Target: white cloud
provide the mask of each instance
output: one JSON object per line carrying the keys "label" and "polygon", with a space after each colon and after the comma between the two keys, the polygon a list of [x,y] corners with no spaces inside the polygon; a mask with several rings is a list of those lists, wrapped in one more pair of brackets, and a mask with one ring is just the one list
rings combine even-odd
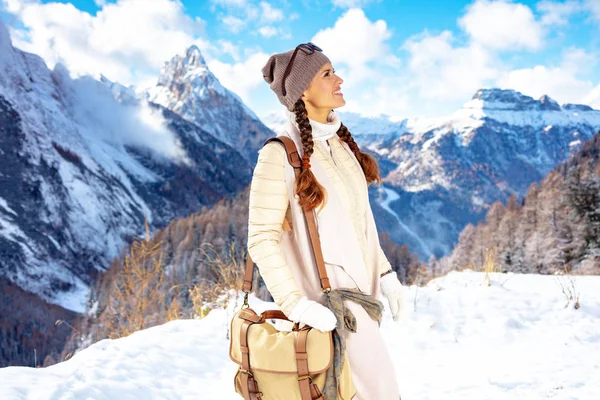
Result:
{"label": "white cloud", "polygon": [[231,42],[229,41],[220,39],[219,41],[218,39],[218,47],[222,52],[222,54],[229,54],[236,62],[240,61],[240,48]]}
{"label": "white cloud", "polygon": [[222,18],[223,25],[224,24],[228,30],[235,34],[236,34],[242,31],[246,25],[246,23],[244,20],[231,15],[228,15]]}
{"label": "white cloud", "polygon": [[226,7],[244,7],[248,4],[246,0],[210,0],[212,1],[212,3],[220,5]]}
{"label": "white cloud", "polygon": [[281,21],[285,18],[282,10],[273,7],[272,5],[265,1],[261,1],[260,6],[261,10],[260,14],[261,16],[261,20],[266,23],[269,23]]}
{"label": "white cloud", "polygon": [[596,21],[600,21],[600,1],[596,0],[584,0],[584,7],[591,12],[592,16]]}
{"label": "white cloud", "polygon": [[594,71],[598,61],[595,55],[591,54],[580,48],[570,47],[563,52],[562,60],[561,64],[563,69],[575,74],[587,74]]}
{"label": "white cloud", "polygon": [[346,64],[348,68],[347,85],[352,85],[368,78],[372,71],[372,64],[397,65],[398,60],[392,53],[387,42],[391,34],[384,19],[372,22],[367,18],[362,10],[354,8],[349,10],[337,20],[333,27],[319,31],[311,41],[323,49],[324,53],[330,58],[334,67],[338,68],[339,63]]}
{"label": "white cloud", "polygon": [[263,36],[267,38],[277,35],[278,31],[275,27],[269,26],[265,26],[260,28],[259,29],[259,33]]}
{"label": "white cloud", "polygon": [[592,82],[580,80],[560,67],[548,67],[541,65],[531,68],[519,69],[508,72],[506,76],[499,81],[499,86],[514,89],[522,93],[533,97],[538,98],[546,94],[562,103],[570,102],[573,103],[580,103],[593,87]]}
{"label": "white cloud", "polygon": [[[278,22],[283,22],[286,18],[283,9],[277,8],[267,1],[231,0],[222,1],[212,0],[213,5],[219,5],[227,12],[226,16],[220,18],[226,29],[235,34],[238,34],[245,30],[250,31],[254,34],[262,27],[270,26]],[[274,27],[262,29],[261,36],[268,37],[274,36],[273,29],[277,29],[281,33],[281,28]],[[296,17],[293,13],[291,17]]]}
{"label": "white cloud", "polygon": [[589,13],[589,16],[592,21],[600,21],[600,0],[567,0],[563,2],[552,0],[542,0],[535,6],[543,15],[541,20],[542,24],[549,25],[549,24],[566,25],[569,21],[569,17],[581,13]]}
{"label": "white cloud", "polygon": [[518,69],[506,72],[503,77],[498,80],[498,85],[502,87],[511,88],[533,97],[538,98],[545,94],[562,103],[585,103],[594,86],[591,81],[581,79],[580,75],[590,71],[594,64],[594,57],[581,49],[570,48],[563,53],[561,65],[552,67],[538,65],[531,68]]}
{"label": "white cloud", "polygon": [[332,0],[333,5],[340,8],[362,8],[373,2],[373,0]]}
{"label": "white cloud", "polygon": [[407,40],[402,47],[409,52],[410,56],[408,66],[411,81],[406,85],[423,99],[450,100],[458,100],[466,98],[498,76],[498,61],[494,55],[478,44],[471,44],[467,46],[453,46],[454,38],[451,32],[447,31],[435,36],[426,33]]}
{"label": "white cloud", "polygon": [[3,0],[4,7],[7,12],[10,13],[16,13],[20,12],[23,7],[24,0]]}
{"label": "white cloud", "polygon": [[249,21],[253,21],[255,22],[259,19],[260,15],[260,11],[259,8],[253,6],[249,6],[244,9],[244,14],[243,18]]}
{"label": "white cloud", "polygon": [[235,93],[247,104],[249,103],[249,95],[252,90],[265,83],[260,72],[262,68],[270,56],[262,52],[254,52],[244,61],[233,64],[229,64],[214,60],[208,63],[211,70],[223,85]]}
{"label": "white cloud", "polygon": [[472,41],[488,48],[501,50],[516,49],[536,50],[542,47],[544,34],[541,24],[536,20],[530,8],[522,4],[499,0],[495,1],[485,0],[477,0],[472,5],[468,6],[466,15],[459,19],[458,24],[463,30],[469,34]]}
{"label": "white cloud", "polygon": [[148,78],[148,74],[154,74],[166,60],[170,59],[176,52],[186,48],[192,44],[196,44],[202,49],[208,48],[208,44],[202,38],[204,31],[204,22],[198,18],[192,18],[186,15],[180,2],[169,0],[119,0],[115,3],[107,3],[93,16],[76,8],[70,3],[66,4],[51,2],[3,0],[9,12],[16,15],[24,27],[21,35],[16,36],[15,46],[42,56],[50,67],[59,62],[65,64],[73,75],[77,76],[85,74],[97,75],[101,73],[113,80],[129,84]]}
{"label": "white cloud", "polygon": [[587,104],[597,110],[600,110],[600,84],[596,85],[584,98],[582,103]]}
{"label": "white cloud", "polygon": [[582,10],[582,4],[577,0],[569,0],[565,2],[560,2],[544,0],[539,2],[536,6],[537,10],[543,14],[541,21],[542,25],[566,25],[570,16]]}

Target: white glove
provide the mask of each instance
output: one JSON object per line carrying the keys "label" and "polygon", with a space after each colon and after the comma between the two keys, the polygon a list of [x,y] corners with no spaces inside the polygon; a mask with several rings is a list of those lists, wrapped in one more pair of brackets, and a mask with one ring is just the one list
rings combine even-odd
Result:
{"label": "white glove", "polygon": [[398,279],[396,273],[392,272],[381,277],[380,282],[380,286],[382,294],[386,297],[389,303],[391,311],[393,316],[393,319],[396,323],[399,319],[400,315],[403,308],[403,302],[402,285]]}
{"label": "white glove", "polygon": [[331,310],[324,306],[314,301],[310,300],[304,296],[297,303],[292,310],[288,318],[294,322],[303,323],[323,332],[327,332],[333,330],[337,324],[337,319]]}

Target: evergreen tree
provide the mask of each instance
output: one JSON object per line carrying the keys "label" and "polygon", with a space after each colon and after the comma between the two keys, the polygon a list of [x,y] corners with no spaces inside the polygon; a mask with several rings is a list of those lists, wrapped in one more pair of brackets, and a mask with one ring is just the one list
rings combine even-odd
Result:
{"label": "evergreen tree", "polygon": [[585,243],[584,255],[586,254],[593,257],[600,257],[600,179],[595,177],[582,179],[580,169],[575,167],[569,170],[567,180],[566,188],[568,203],[573,209],[577,217],[577,222],[580,222],[582,227],[582,237]]}

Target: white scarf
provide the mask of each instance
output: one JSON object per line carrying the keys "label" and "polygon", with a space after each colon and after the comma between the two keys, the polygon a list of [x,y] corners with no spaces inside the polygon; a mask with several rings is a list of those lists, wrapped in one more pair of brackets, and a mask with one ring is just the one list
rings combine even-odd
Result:
{"label": "white scarf", "polygon": [[[312,136],[313,140],[321,140],[325,144],[327,144],[327,139],[334,137],[339,129],[341,125],[341,121],[336,113],[333,110],[329,112],[327,119],[327,123],[323,123],[313,120],[309,118],[309,121],[312,128]],[[297,129],[298,129],[294,113],[286,109],[286,113],[288,118]]]}

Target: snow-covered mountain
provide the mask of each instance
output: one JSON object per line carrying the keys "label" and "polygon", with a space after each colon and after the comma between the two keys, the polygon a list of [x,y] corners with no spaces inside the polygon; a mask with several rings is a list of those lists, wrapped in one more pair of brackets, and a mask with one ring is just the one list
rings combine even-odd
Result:
{"label": "snow-covered mountain", "polygon": [[148,101],[161,105],[197,125],[222,141],[239,150],[252,165],[256,162],[258,148],[273,134],[254,113],[241,100],[236,94],[223,87],[209,69],[199,49],[195,46],[190,46],[184,54],[175,56],[163,66],[156,86],[148,90],[147,95]]}
{"label": "snow-covered mountain", "polygon": [[[397,120],[386,116],[367,118],[337,110],[341,119],[353,134],[361,147],[375,155],[379,162],[384,180],[383,187],[370,189],[379,229],[390,233],[391,238],[399,244],[406,243],[426,261],[433,253],[437,256],[448,254],[458,238],[459,233],[468,222],[476,222],[484,216],[488,206],[497,200],[505,200],[512,194],[522,197],[531,183],[539,180],[600,129],[600,112],[585,105],[573,104],[560,105],[546,95],[537,100],[512,90],[481,89],[453,115],[430,118],[408,118]],[[264,116],[263,120],[276,133],[285,126],[285,113],[275,112]]]}
{"label": "snow-covered mountain", "polygon": [[[403,287],[405,305],[402,318],[398,324],[394,323],[388,310],[384,312],[381,331],[393,361],[402,399],[460,400],[567,399],[596,400],[600,391],[600,381],[592,375],[600,368],[600,335],[597,322],[600,305],[600,276],[582,276],[578,277],[504,274],[491,274],[491,287],[485,284],[485,274],[465,270],[432,280],[424,287]],[[203,319],[173,321],[134,333],[122,339],[100,341],[77,353],[70,359],[46,368],[9,367],[0,369],[0,398],[8,400],[26,399],[101,399],[105,400],[190,399],[209,399],[238,400],[242,398],[233,390],[233,377],[238,367],[229,359],[227,331],[234,307],[242,305],[239,300],[229,302],[229,309],[214,309]],[[571,278],[580,296],[580,307],[576,310],[561,291],[560,284],[567,285]],[[260,301],[251,295],[250,306],[257,311],[276,308],[275,304]]]}
{"label": "snow-covered mountain", "polygon": [[[153,228],[164,226],[173,218],[189,214],[245,187],[250,181],[253,166],[235,148],[215,137],[200,126],[159,105],[137,100],[132,90],[105,80],[101,82],[88,77],[73,80],[66,69],[59,64],[51,72],[40,57],[20,51],[12,46],[6,27],[0,23],[0,274],[24,289],[71,310],[83,311],[87,288],[96,273],[103,270],[133,236],[142,233],[145,215]],[[256,137],[268,128],[254,129],[255,125],[239,125],[237,134]],[[220,114],[217,106],[212,115],[216,119],[226,120],[232,117],[227,110]],[[202,80],[195,82],[194,92],[202,92]],[[240,121],[253,121],[253,114],[247,113]]]}

